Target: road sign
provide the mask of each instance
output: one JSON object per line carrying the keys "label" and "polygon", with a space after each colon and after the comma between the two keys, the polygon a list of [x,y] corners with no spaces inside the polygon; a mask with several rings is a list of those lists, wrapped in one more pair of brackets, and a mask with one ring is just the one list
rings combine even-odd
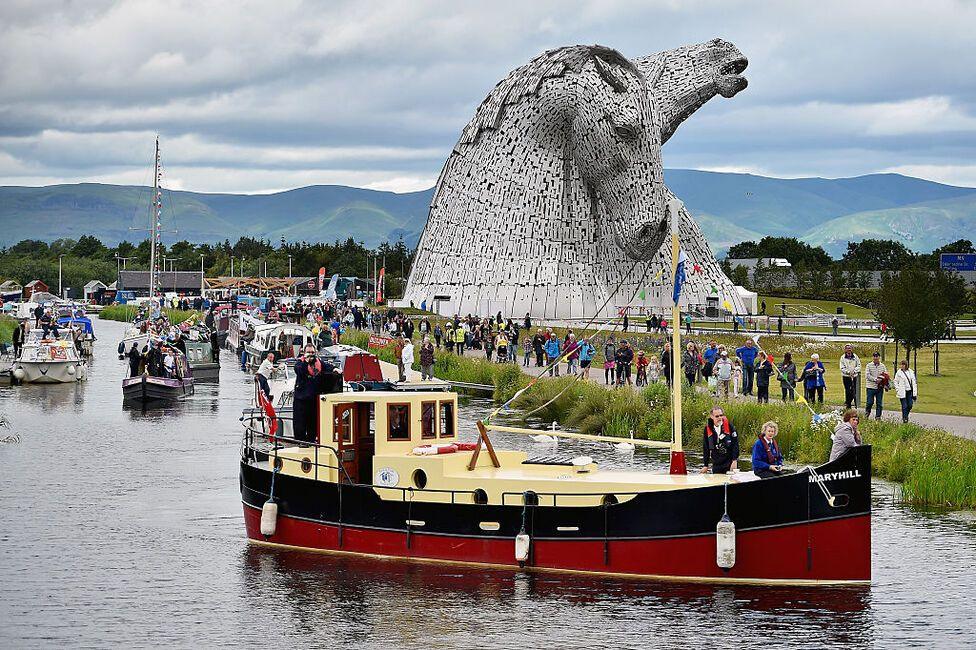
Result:
{"label": "road sign", "polygon": [[976,271],[976,254],[964,254],[942,253],[940,256],[940,268],[945,270],[960,271]]}

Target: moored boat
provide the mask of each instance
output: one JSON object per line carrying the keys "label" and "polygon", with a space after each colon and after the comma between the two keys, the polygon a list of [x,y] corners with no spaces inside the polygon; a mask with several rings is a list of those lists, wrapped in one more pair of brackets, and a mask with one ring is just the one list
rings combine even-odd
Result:
{"label": "moored boat", "polygon": [[16,381],[24,383],[70,383],[87,378],[87,365],[80,356],[73,340],[68,339],[66,330],[60,330],[57,336],[51,332],[45,337],[42,328],[35,328],[29,331],[19,358],[14,361],[10,372]]}
{"label": "moored boat", "polygon": [[457,395],[446,391],[359,391],[321,396],[319,437],[314,444],[279,438],[272,444],[266,421],[253,413],[246,421],[240,476],[246,531],[252,542],[318,550],[405,558],[698,581],[804,584],[851,584],[871,581],[870,446],[858,447],[831,463],[773,479],[745,480],[752,475],[672,474],[602,470],[589,457],[529,456],[523,451],[495,450],[488,435],[489,430],[518,431],[509,427],[479,425],[478,442],[458,444]]}

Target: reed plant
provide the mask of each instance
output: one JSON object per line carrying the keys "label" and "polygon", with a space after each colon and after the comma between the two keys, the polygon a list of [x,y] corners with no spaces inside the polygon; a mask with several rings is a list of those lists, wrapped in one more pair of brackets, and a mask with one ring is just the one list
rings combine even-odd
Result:
{"label": "reed plant", "polygon": [[13,317],[6,315],[0,315],[0,342],[11,343],[13,330],[18,326],[18,321]]}
{"label": "reed plant", "polygon": [[[99,318],[105,320],[111,320],[125,322],[129,322],[133,320],[138,312],[138,308],[130,305],[118,305],[115,304],[104,307],[98,314]],[[173,324],[179,324],[195,316],[202,319],[200,312],[191,310],[187,311],[168,308],[164,308],[163,312]]]}

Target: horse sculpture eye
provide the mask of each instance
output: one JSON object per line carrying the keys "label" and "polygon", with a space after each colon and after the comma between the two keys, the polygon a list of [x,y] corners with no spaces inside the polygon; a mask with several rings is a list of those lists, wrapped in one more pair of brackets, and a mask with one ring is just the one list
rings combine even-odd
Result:
{"label": "horse sculpture eye", "polygon": [[633,126],[625,125],[619,125],[614,127],[615,134],[620,138],[626,141],[634,141],[637,137],[637,131]]}

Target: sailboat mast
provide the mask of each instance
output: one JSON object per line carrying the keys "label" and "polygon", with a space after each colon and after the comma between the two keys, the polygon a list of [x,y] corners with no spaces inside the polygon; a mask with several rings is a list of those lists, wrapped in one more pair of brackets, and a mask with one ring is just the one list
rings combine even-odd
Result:
{"label": "sailboat mast", "polygon": [[[682,437],[682,408],[681,355],[680,314],[679,301],[674,301],[671,314],[672,336],[672,357],[671,361],[672,389],[672,440],[670,470],[671,474],[687,474]],[[672,263],[672,277],[673,283],[677,283],[679,256],[680,258],[679,227],[681,202],[675,198],[669,202]]]}
{"label": "sailboat mast", "polygon": [[158,277],[157,270],[157,241],[159,234],[161,212],[160,167],[159,139],[157,135],[155,142],[154,169],[153,194],[151,219],[150,224],[150,283],[149,292],[150,302],[154,301],[156,297]]}

